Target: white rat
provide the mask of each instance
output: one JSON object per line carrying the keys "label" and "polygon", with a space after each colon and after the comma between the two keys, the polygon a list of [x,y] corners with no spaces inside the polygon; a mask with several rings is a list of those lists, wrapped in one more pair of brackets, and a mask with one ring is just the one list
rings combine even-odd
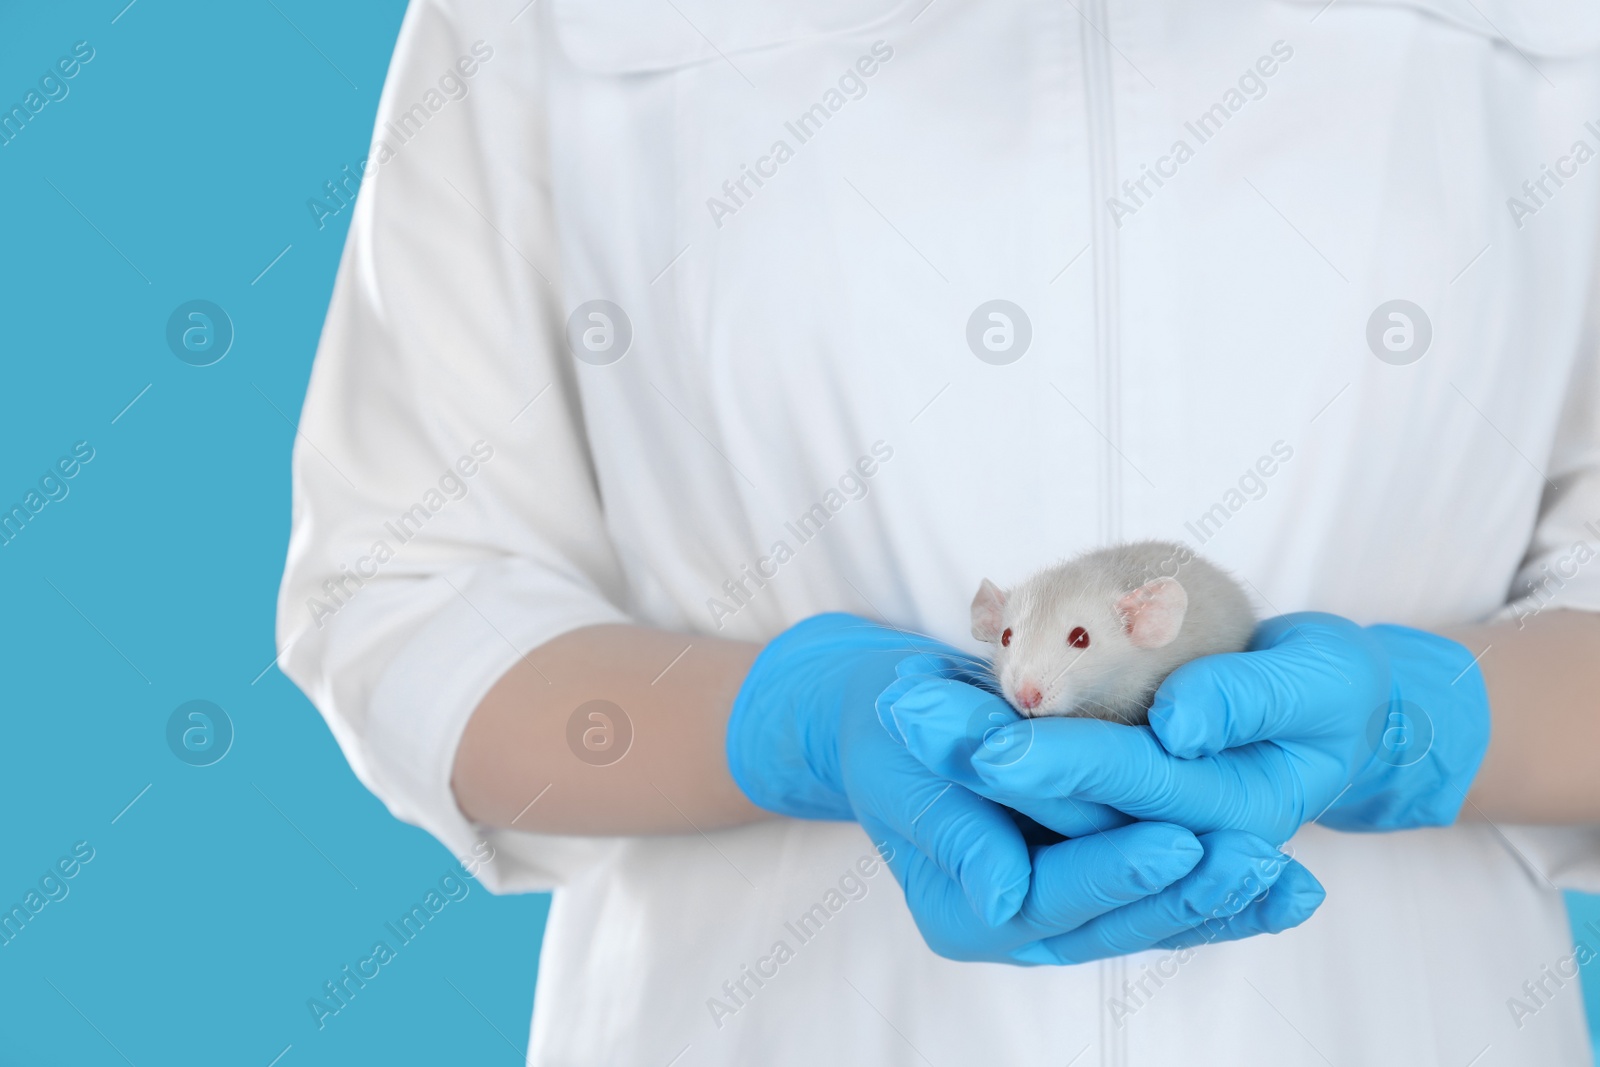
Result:
{"label": "white rat", "polygon": [[1005,592],[985,578],[972,602],[972,633],[977,639],[995,645],[993,668],[1003,696],[1024,716],[1081,716],[1135,724],[1146,724],[1151,700],[1162,681],[1180,665],[1201,656],[1245,650],[1256,621],[1247,595],[1233,578],[1178,543],[1148,541],[1095,550],[1044,570]]}

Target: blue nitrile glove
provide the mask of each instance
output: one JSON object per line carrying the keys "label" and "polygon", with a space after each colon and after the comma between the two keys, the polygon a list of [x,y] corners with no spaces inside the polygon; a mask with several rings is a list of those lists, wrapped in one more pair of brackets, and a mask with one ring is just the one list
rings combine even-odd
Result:
{"label": "blue nitrile glove", "polygon": [[1033,850],[1033,884],[1018,914],[997,928],[980,922],[953,882],[926,856],[895,835],[870,829],[904,891],[912,915],[931,950],[948,959],[1033,965],[1082,963],[1152,949],[1177,949],[1283,931],[1306,921],[1326,896],[1321,886],[1304,867],[1254,835],[1229,829],[1195,837],[1170,823],[1140,822]]}
{"label": "blue nitrile glove", "polygon": [[1305,613],[1272,618],[1259,625],[1248,652],[1197,659],[1174,672],[1157,692],[1147,728],[1068,718],[1012,719],[974,749],[971,739],[974,716],[1000,720],[1009,712],[990,694],[952,679],[903,680],[883,696],[887,712],[911,751],[930,768],[945,767],[963,751],[971,751],[972,789],[1050,826],[1077,823],[1079,806],[1093,802],[1109,805],[1137,818],[1170,821],[1200,833],[1222,828],[1243,829],[1280,843],[1309,820],[1344,830],[1383,831],[1453,823],[1488,745],[1489,717],[1485,686],[1470,651],[1447,638],[1397,626],[1362,627],[1334,615]]}
{"label": "blue nitrile glove", "polygon": [[[775,638],[755,661],[733,706],[726,737],[729,766],[735,781],[753,802],[777,813],[804,818],[856,820],[886,854],[925,940],[937,951],[952,958],[1021,963],[1073,962],[1195,940],[1224,940],[1292,926],[1314,911],[1322,892],[1310,875],[1249,834],[1220,834],[1201,839],[1178,827],[1148,822],[1050,846],[1029,848],[1010,813],[927,769],[882,728],[875,707],[879,695],[890,684],[972,676],[982,664],[940,643],[848,615],[830,614],[808,619]],[[1104,810],[1087,802],[1070,826],[1085,833],[1108,821]]]}

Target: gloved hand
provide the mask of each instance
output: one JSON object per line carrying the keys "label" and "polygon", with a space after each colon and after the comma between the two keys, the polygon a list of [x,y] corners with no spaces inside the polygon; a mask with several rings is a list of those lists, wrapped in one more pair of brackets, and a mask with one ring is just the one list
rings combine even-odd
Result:
{"label": "gloved hand", "polygon": [[[1048,846],[1030,847],[1011,813],[929,770],[882,728],[874,705],[890,684],[970,677],[982,664],[936,641],[838,613],[808,619],[775,638],[755,661],[734,703],[726,735],[729,766],[736,783],[759,807],[799,818],[856,820],[886,854],[922,933],[934,951],[954,958],[1026,963],[1064,963],[1199,940],[1223,940],[1281,929],[1304,920],[1321,900],[1321,889],[1305,870],[1250,834],[1226,833],[1200,838],[1176,826],[1143,823]],[[1083,833],[1112,821],[1104,808],[1088,802],[1062,824]]]}
{"label": "gloved hand", "polygon": [[[1272,618],[1259,625],[1248,652],[1198,659],[1175,670],[1156,693],[1147,728],[1068,718],[1021,719],[991,693],[949,678],[903,679],[883,695],[884,713],[913,754],[929,768],[945,769],[967,756],[971,789],[1049,826],[1076,824],[1085,803],[1108,804],[1133,817],[1174,822],[1200,833],[1222,828],[1245,829],[1275,843],[1286,840],[1307,820],[1346,830],[1377,831],[1449,824],[1455,819],[1488,744],[1489,716],[1485,685],[1470,651],[1447,638],[1398,626],[1361,627],[1336,615],[1304,613]],[[975,744],[971,722],[986,717],[992,724],[983,743]]]}

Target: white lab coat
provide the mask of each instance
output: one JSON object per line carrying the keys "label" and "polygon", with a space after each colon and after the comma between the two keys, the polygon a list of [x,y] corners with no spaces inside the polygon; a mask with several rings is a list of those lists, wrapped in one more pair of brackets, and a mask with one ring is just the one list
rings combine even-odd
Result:
{"label": "white lab coat", "polygon": [[[522,653],[576,626],[629,619],[686,632],[762,640],[819,610],[853,610],[967,645],[968,601],[982,576],[1008,583],[1069,552],[1136,536],[1184,540],[1249,582],[1263,614],[1306,609],[1426,626],[1489,618],[1513,600],[1600,610],[1600,435],[1594,306],[1600,184],[1600,8],[1506,0],[1182,3],[1171,0],[807,0],[415,0],[400,38],[295,448],[294,528],[278,617],[284,668],[321,708],[356,772],[393,810],[466,856],[495,853],[481,877],[501,892],[557,887],[540,969],[530,1064],[1169,1064],[1552,1065],[1590,1062],[1560,885],[1597,887],[1600,851],[1594,830],[1462,827],[1381,836],[1305,830],[1291,845],[1329,891],[1314,919],[1278,937],[1054,970],[949,963],[924,948],[889,874],[848,875],[870,845],[855,825],[777,821],[719,834],[599,841],[479,830],[454,806],[448,778],[460,732],[480,697]],[[564,340],[567,316],[590,300],[614,301],[627,319],[579,317],[577,360]],[[1394,299],[1422,309],[1397,320],[1373,311]],[[976,316],[993,299],[1023,310]]]}

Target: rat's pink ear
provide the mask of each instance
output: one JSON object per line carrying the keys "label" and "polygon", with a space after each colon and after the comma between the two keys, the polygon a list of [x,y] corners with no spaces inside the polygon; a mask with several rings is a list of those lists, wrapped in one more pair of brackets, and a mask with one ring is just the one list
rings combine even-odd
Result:
{"label": "rat's pink ear", "polygon": [[985,577],[971,604],[971,631],[977,640],[992,644],[999,641],[1003,620],[1003,611],[1006,600],[1006,594]]}
{"label": "rat's pink ear", "polygon": [[1168,645],[1178,636],[1187,608],[1187,594],[1180,582],[1170,577],[1161,577],[1136,589],[1119,599],[1117,609],[1132,644],[1140,649],[1156,649]]}

